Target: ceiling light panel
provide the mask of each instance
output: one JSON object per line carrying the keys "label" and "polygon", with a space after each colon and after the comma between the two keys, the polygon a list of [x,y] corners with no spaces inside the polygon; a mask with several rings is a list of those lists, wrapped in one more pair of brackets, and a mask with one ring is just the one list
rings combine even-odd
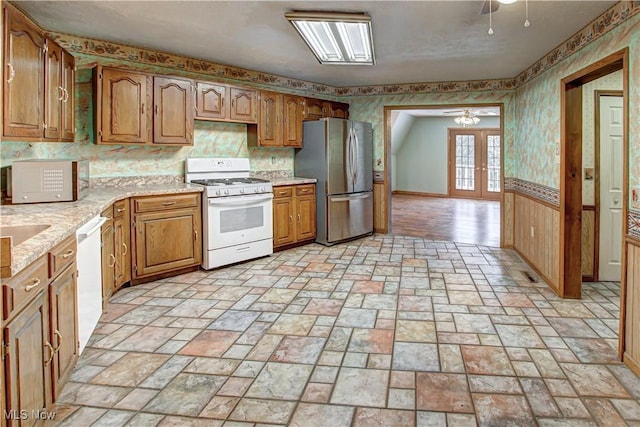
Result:
{"label": "ceiling light panel", "polygon": [[370,17],[364,14],[295,12],[285,13],[285,18],[290,21],[317,58],[321,64],[358,64],[373,65],[375,61],[371,32],[371,22]]}

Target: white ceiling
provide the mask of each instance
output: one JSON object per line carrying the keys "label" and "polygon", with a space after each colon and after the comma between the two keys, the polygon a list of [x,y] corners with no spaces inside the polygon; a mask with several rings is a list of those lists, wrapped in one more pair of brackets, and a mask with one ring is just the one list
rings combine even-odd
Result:
{"label": "white ceiling", "polygon": [[[525,0],[509,5],[502,5],[493,16],[494,35],[488,36],[489,16],[479,14],[483,1],[187,1],[13,1],[46,30],[152,49],[338,87],[404,83],[511,78],[516,76],[593,20],[616,2],[612,1],[545,1],[529,0],[530,28],[524,28]],[[293,10],[354,11],[366,12],[371,16],[376,58],[376,66],[320,65],[291,25],[284,17],[284,13]]]}

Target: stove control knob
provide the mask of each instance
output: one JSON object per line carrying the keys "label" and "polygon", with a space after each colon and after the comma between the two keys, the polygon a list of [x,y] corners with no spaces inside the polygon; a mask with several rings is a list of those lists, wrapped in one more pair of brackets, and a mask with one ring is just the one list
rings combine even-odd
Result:
{"label": "stove control knob", "polygon": [[225,189],[224,192],[225,195],[229,195],[229,190],[227,189]]}
{"label": "stove control knob", "polygon": [[220,196],[221,194],[221,190],[216,190],[216,195]]}
{"label": "stove control knob", "polygon": [[238,191],[242,194],[246,193],[245,192],[245,189],[242,189],[242,188]]}
{"label": "stove control knob", "polygon": [[258,187],[254,187],[254,193],[258,193],[259,192],[259,188]]}

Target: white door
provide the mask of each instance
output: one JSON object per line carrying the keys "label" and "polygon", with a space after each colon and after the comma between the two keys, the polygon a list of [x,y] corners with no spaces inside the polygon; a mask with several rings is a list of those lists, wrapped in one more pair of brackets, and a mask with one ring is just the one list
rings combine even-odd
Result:
{"label": "white door", "polygon": [[599,267],[598,277],[600,281],[621,281],[622,240],[623,230],[622,206],[623,182],[623,98],[619,96],[599,96],[600,108],[600,169],[599,174],[600,182]]}

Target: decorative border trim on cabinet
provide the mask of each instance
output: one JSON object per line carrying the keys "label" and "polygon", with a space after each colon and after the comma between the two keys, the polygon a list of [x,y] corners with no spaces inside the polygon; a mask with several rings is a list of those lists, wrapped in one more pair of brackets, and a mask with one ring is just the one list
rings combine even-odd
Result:
{"label": "decorative border trim on cabinet", "polygon": [[336,87],[306,81],[212,62],[149,49],[140,48],[87,38],[52,32],[46,34],[68,51],[156,66],[163,66],[240,82],[245,82],[289,89],[302,92],[309,95],[346,96],[463,92],[474,92],[512,90],[530,81],[558,63],[604,35],[640,12],[640,1],[620,1],[578,32],[514,78],[466,81],[410,83],[406,84]]}
{"label": "decorative border trim on cabinet", "polygon": [[526,195],[534,199],[539,200],[556,208],[559,208],[560,202],[560,197],[559,190],[557,189],[540,184],[512,177],[504,177],[504,184],[505,190]]}

